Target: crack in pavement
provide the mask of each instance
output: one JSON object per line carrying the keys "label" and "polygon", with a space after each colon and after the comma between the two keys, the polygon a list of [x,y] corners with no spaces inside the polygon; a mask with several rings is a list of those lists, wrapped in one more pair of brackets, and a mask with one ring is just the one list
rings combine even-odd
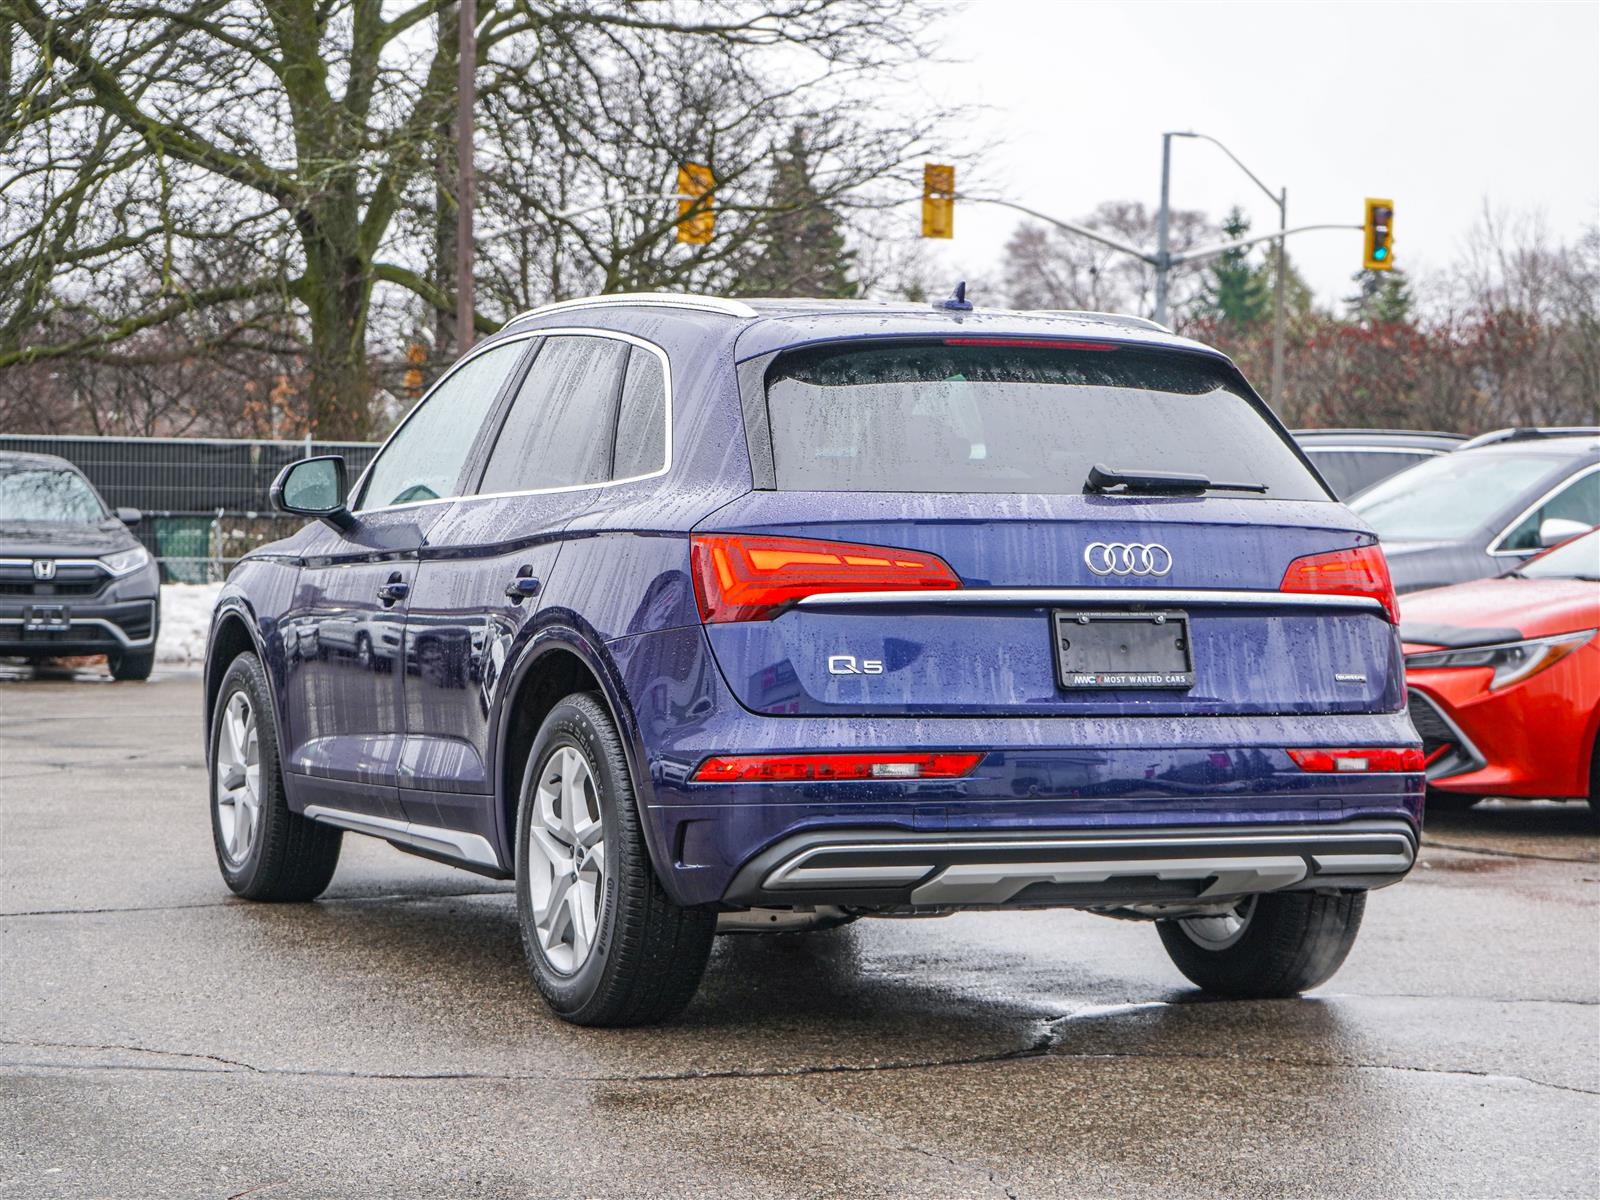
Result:
{"label": "crack in pavement", "polygon": [[77,1043],[0,1039],[0,1045],[50,1049],[110,1050],[221,1063],[223,1069],[167,1064],[134,1065],[114,1063],[24,1062],[0,1063],[0,1067],[100,1071],[163,1071],[214,1074],[245,1072],[256,1075],[389,1082],[522,1082],[651,1083],[700,1082],[803,1078],[809,1076],[884,1073],[1005,1064],[1038,1060],[1079,1061],[1194,1061],[1256,1063],[1287,1067],[1389,1072],[1513,1082],[1580,1095],[1600,1096],[1600,1091],[1517,1074],[1482,1070],[1329,1059],[1168,1051],[1071,1051],[1060,1048],[1061,1032],[1050,1030],[1026,1047],[988,1054],[883,1063],[841,1063],[642,1074],[595,1075],[515,1072],[392,1072],[261,1066],[205,1053],[172,1051],[134,1045]]}

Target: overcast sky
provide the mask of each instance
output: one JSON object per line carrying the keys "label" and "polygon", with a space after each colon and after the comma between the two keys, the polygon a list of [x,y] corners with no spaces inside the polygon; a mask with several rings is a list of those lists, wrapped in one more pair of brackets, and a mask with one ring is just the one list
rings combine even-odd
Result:
{"label": "overcast sky", "polygon": [[[1394,198],[1396,263],[1419,274],[1450,262],[1487,201],[1499,211],[1542,214],[1551,233],[1567,240],[1600,217],[1600,3],[1565,3],[1110,3],[1063,0],[973,0],[942,27],[946,55],[964,62],[927,67],[923,81],[947,101],[989,106],[973,116],[974,141],[997,139],[980,171],[960,170],[957,187],[987,190],[1070,220],[1108,199],[1143,199],[1153,210],[1159,199],[1160,133],[1196,129],[1222,140],[1269,185],[1289,188],[1289,223],[1360,222],[1365,195]],[[1173,204],[1221,216],[1234,202],[1243,205],[1259,233],[1274,227],[1276,208],[1218,150],[1200,141],[1173,141]],[[1017,217],[1001,209],[958,205],[955,241],[936,245],[934,261],[952,272],[999,279],[998,258]],[[1289,239],[1290,252],[1324,304],[1346,296],[1360,257],[1360,233],[1328,230]]]}

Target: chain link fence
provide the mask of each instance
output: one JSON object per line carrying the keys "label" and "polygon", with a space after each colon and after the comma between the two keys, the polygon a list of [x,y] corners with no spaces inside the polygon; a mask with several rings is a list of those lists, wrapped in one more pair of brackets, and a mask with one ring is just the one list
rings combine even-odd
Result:
{"label": "chain link fence", "polygon": [[271,511],[268,488],[283,466],[304,456],[343,454],[353,482],[377,452],[377,443],[211,439],[0,435],[0,451],[52,454],[75,464],[90,480],[110,506],[139,508],[144,518],[132,531],[159,561],[165,581],[198,583],[220,580],[238,558],[258,545],[287,535],[303,523],[303,519]]}

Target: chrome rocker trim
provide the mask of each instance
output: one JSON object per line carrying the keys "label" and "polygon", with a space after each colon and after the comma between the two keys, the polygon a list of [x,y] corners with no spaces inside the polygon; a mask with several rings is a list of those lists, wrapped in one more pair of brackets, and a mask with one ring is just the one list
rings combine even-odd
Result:
{"label": "chrome rocker trim", "polygon": [[309,805],[302,813],[306,818],[343,829],[373,836],[432,854],[500,871],[501,865],[492,846],[486,839],[476,834],[391,819],[369,814],[351,812],[320,805]]}
{"label": "chrome rocker trim", "polygon": [[1216,900],[1271,891],[1377,887],[1398,881],[1412,868],[1417,852],[1417,832],[1404,820],[1376,820],[1317,825],[1222,827],[1013,836],[828,829],[789,837],[756,857],[738,873],[723,900],[741,906],[819,903],[929,907],[1005,906],[1095,907]]}
{"label": "chrome rocker trim", "polygon": [[1376,598],[1348,595],[1250,590],[1092,587],[1084,588],[965,588],[845,593],[817,593],[797,600],[797,607],[819,607],[893,605],[994,605],[1123,604],[1206,606],[1235,606],[1239,605],[1331,609],[1359,609],[1382,613],[1383,605]]}

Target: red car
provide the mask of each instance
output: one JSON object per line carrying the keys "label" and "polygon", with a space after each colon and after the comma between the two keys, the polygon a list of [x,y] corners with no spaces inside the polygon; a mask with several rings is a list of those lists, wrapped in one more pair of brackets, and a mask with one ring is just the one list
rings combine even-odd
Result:
{"label": "red car", "polygon": [[1600,571],[1600,527],[1559,545],[1499,577],[1413,593],[1401,599],[1401,623],[1411,715],[1423,740],[1430,806],[1461,810],[1488,796],[1587,800],[1600,812]]}

